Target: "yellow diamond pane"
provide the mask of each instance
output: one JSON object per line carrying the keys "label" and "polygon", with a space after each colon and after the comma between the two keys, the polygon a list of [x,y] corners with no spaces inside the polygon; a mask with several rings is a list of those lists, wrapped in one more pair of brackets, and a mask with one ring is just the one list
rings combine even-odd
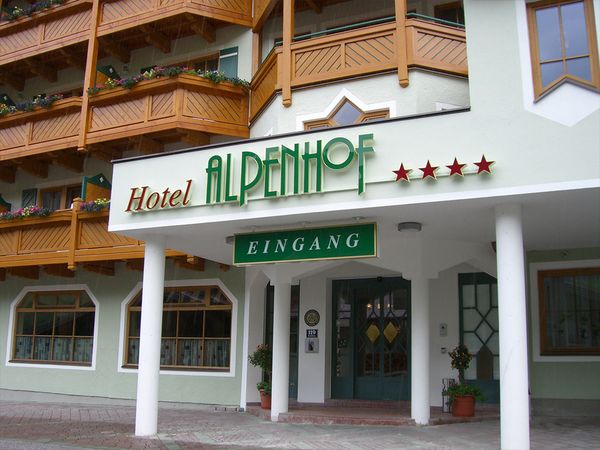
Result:
{"label": "yellow diamond pane", "polygon": [[371,324],[366,330],[366,334],[372,344],[376,341],[380,334],[380,332],[378,328],[375,324]]}
{"label": "yellow diamond pane", "polygon": [[393,322],[389,322],[387,326],[385,327],[384,331],[384,335],[390,344],[391,343],[395,340],[395,339],[398,334],[398,329],[391,323]]}

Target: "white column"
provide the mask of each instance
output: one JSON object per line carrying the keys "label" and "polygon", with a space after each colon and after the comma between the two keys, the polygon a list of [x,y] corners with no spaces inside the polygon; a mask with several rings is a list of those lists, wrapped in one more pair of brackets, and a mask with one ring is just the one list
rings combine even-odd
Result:
{"label": "white column", "polygon": [[525,270],[522,226],[520,205],[501,205],[496,208],[496,237],[498,292],[500,372],[501,446],[503,450],[525,450],[530,449],[529,422],[528,375],[526,309]]}
{"label": "white column", "polygon": [[282,283],[274,283],[274,308],[273,331],[273,356],[272,379],[272,393],[271,416],[272,421],[277,421],[280,413],[288,412],[289,381],[289,356],[290,334],[291,287],[291,283],[286,282]]}
{"label": "white column", "polygon": [[137,393],[136,400],[136,413],[135,436],[151,436],[157,433],[158,398],[160,362],[161,335],[164,285],[165,253],[165,237],[158,237],[145,243],[142,302]]}
{"label": "white column", "polygon": [[417,424],[424,425],[428,424],[430,416],[430,371],[429,362],[430,358],[429,339],[429,280],[423,276],[416,276],[411,278],[411,417]]}

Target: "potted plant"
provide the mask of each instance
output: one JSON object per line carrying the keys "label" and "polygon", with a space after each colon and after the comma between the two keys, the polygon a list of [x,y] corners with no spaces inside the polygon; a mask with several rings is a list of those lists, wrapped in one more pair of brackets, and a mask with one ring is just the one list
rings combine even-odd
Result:
{"label": "potted plant", "polygon": [[450,398],[452,409],[452,415],[462,417],[470,417],[474,415],[475,401],[484,399],[483,395],[479,387],[465,383],[464,373],[469,366],[472,359],[472,356],[465,345],[461,344],[448,353],[451,359],[451,366],[459,372],[459,383],[448,387],[446,392]]}
{"label": "potted plant", "polygon": [[253,353],[249,355],[249,361],[253,366],[261,368],[263,372],[263,381],[257,383],[257,389],[259,390],[261,399],[261,408],[266,409],[271,409],[271,383],[272,361],[272,350],[270,346],[266,344],[260,344]]}

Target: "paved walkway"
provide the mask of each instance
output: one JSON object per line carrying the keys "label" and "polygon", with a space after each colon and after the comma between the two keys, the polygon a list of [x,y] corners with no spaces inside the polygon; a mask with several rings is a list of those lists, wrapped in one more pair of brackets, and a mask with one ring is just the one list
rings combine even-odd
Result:
{"label": "paved walkway", "polygon": [[[133,436],[135,408],[131,406],[115,405],[94,405],[0,401],[0,449],[166,449],[170,450],[201,449],[355,449],[395,449],[499,449],[499,424],[497,420],[425,427],[401,426],[308,425],[267,422],[246,413],[218,411],[200,407],[161,405],[159,416],[159,436],[152,438],[137,438]],[[539,418],[532,421],[532,449],[598,449],[600,445],[600,418],[577,420]]]}

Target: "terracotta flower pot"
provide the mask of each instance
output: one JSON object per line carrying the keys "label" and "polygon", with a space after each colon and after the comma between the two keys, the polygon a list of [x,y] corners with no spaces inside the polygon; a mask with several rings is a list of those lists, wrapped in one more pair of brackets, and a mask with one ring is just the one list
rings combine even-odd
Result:
{"label": "terracotta flower pot", "polygon": [[470,417],[474,416],[475,404],[475,397],[471,395],[466,395],[464,396],[455,396],[455,397],[452,403],[452,415],[460,417]]}
{"label": "terracotta flower pot", "polygon": [[260,390],[261,406],[262,409],[271,409],[271,395],[270,393],[266,393],[262,390]]}

